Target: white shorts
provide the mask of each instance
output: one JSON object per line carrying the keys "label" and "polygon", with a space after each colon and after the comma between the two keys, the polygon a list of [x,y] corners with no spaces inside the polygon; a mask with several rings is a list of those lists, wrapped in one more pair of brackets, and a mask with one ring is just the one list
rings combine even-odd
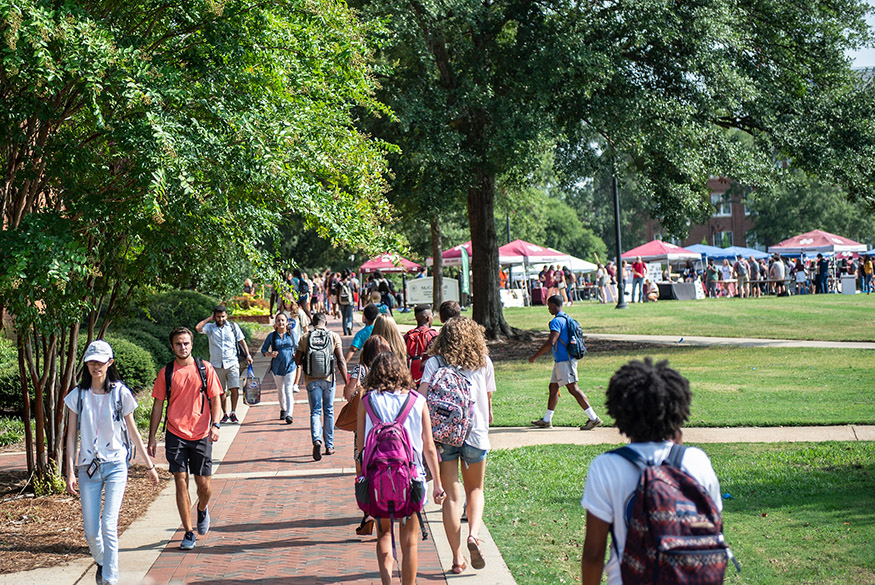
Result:
{"label": "white shorts", "polygon": [[223,393],[229,389],[240,388],[239,367],[233,367],[231,368],[214,368],[217,376],[222,386]]}
{"label": "white shorts", "polygon": [[550,384],[555,383],[564,386],[578,381],[577,359],[569,359],[568,361],[556,362],[554,364]]}

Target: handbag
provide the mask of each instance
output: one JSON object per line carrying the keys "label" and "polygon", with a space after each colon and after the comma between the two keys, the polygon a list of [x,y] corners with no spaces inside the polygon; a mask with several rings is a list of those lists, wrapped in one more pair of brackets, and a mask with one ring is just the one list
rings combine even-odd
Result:
{"label": "handbag", "polygon": [[261,378],[257,377],[254,372],[253,367],[249,364],[247,371],[247,375],[245,380],[244,393],[244,400],[246,404],[251,406],[260,403],[261,397]]}
{"label": "handbag", "polygon": [[357,427],[358,415],[358,411],[361,400],[361,391],[357,391],[349,401],[343,406],[335,420],[335,427],[340,430],[349,431],[355,431]]}

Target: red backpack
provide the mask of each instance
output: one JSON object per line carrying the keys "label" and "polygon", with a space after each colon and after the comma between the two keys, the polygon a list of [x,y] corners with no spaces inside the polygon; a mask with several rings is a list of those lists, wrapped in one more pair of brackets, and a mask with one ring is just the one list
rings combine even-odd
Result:
{"label": "red backpack", "polygon": [[438,333],[436,330],[426,325],[424,325],[409,331],[405,336],[406,348],[408,359],[408,365],[414,384],[418,386],[421,380],[424,368],[424,364],[428,356],[425,353]]}
{"label": "red backpack", "polygon": [[693,477],[680,469],[685,447],[675,444],[664,462],[659,465],[649,463],[634,449],[623,447],[609,452],[622,456],[642,472],[638,487],[627,507],[626,519],[628,530],[620,565],[623,583],[646,583],[650,585],[674,585],[681,584],[714,585],[723,583],[729,559],[741,571],[722,535],[722,516],[709,494]]}

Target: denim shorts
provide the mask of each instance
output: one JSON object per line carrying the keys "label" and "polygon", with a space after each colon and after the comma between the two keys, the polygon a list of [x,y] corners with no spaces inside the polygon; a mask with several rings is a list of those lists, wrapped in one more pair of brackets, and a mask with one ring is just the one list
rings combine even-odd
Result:
{"label": "denim shorts", "polygon": [[438,450],[441,461],[453,461],[461,458],[466,464],[470,465],[484,461],[487,455],[488,451],[475,448],[466,443],[461,446],[452,446],[440,443],[437,443]]}

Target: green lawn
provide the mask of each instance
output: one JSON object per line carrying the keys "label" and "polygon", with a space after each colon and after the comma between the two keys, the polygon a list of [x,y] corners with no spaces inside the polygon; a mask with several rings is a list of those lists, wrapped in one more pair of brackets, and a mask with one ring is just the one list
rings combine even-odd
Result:
{"label": "green lawn", "polygon": [[[692,411],[689,426],[770,426],[846,424],[875,424],[875,352],[870,350],[720,347],[655,348],[649,351],[588,354],[579,363],[580,386],[606,424],[614,424],[604,409],[604,393],[611,375],[628,360],[651,356],[655,360],[668,359],[670,364],[690,380],[693,393]],[[495,363],[497,390],[493,398],[495,426],[521,426],[544,414],[552,361],[548,355],[533,364],[523,361]],[[554,420],[557,426],[575,426],[585,423],[585,415],[568,393],[563,390]]]}
{"label": "green lawn", "polygon": [[[806,584],[828,585],[875,584],[875,524],[872,512],[875,500],[872,482],[875,475],[875,443],[793,444],[712,444],[703,447],[711,457],[723,491],[733,497],[724,501],[725,535],[743,567],[742,574],[728,573],[727,583],[767,585]],[[593,458],[613,446],[582,446],[556,445],[491,452],[486,477],[486,524],[519,585],[578,583],[580,556],[584,535],[584,512],[580,504],[587,468]]]}
{"label": "green lawn", "polygon": [[[875,341],[875,329],[872,318],[875,307],[875,295],[832,295],[807,295],[778,298],[768,297],[757,299],[708,299],[697,301],[662,301],[657,303],[631,304],[627,310],[616,310],[613,304],[603,305],[588,301],[577,303],[567,309],[570,315],[580,322],[585,333],[639,334],[654,335],[742,337],[844,341]],[[505,318],[514,327],[530,330],[545,330],[550,317],[545,306],[509,308],[504,311]],[[400,323],[414,324],[413,313],[395,312],[395,318]]]}

